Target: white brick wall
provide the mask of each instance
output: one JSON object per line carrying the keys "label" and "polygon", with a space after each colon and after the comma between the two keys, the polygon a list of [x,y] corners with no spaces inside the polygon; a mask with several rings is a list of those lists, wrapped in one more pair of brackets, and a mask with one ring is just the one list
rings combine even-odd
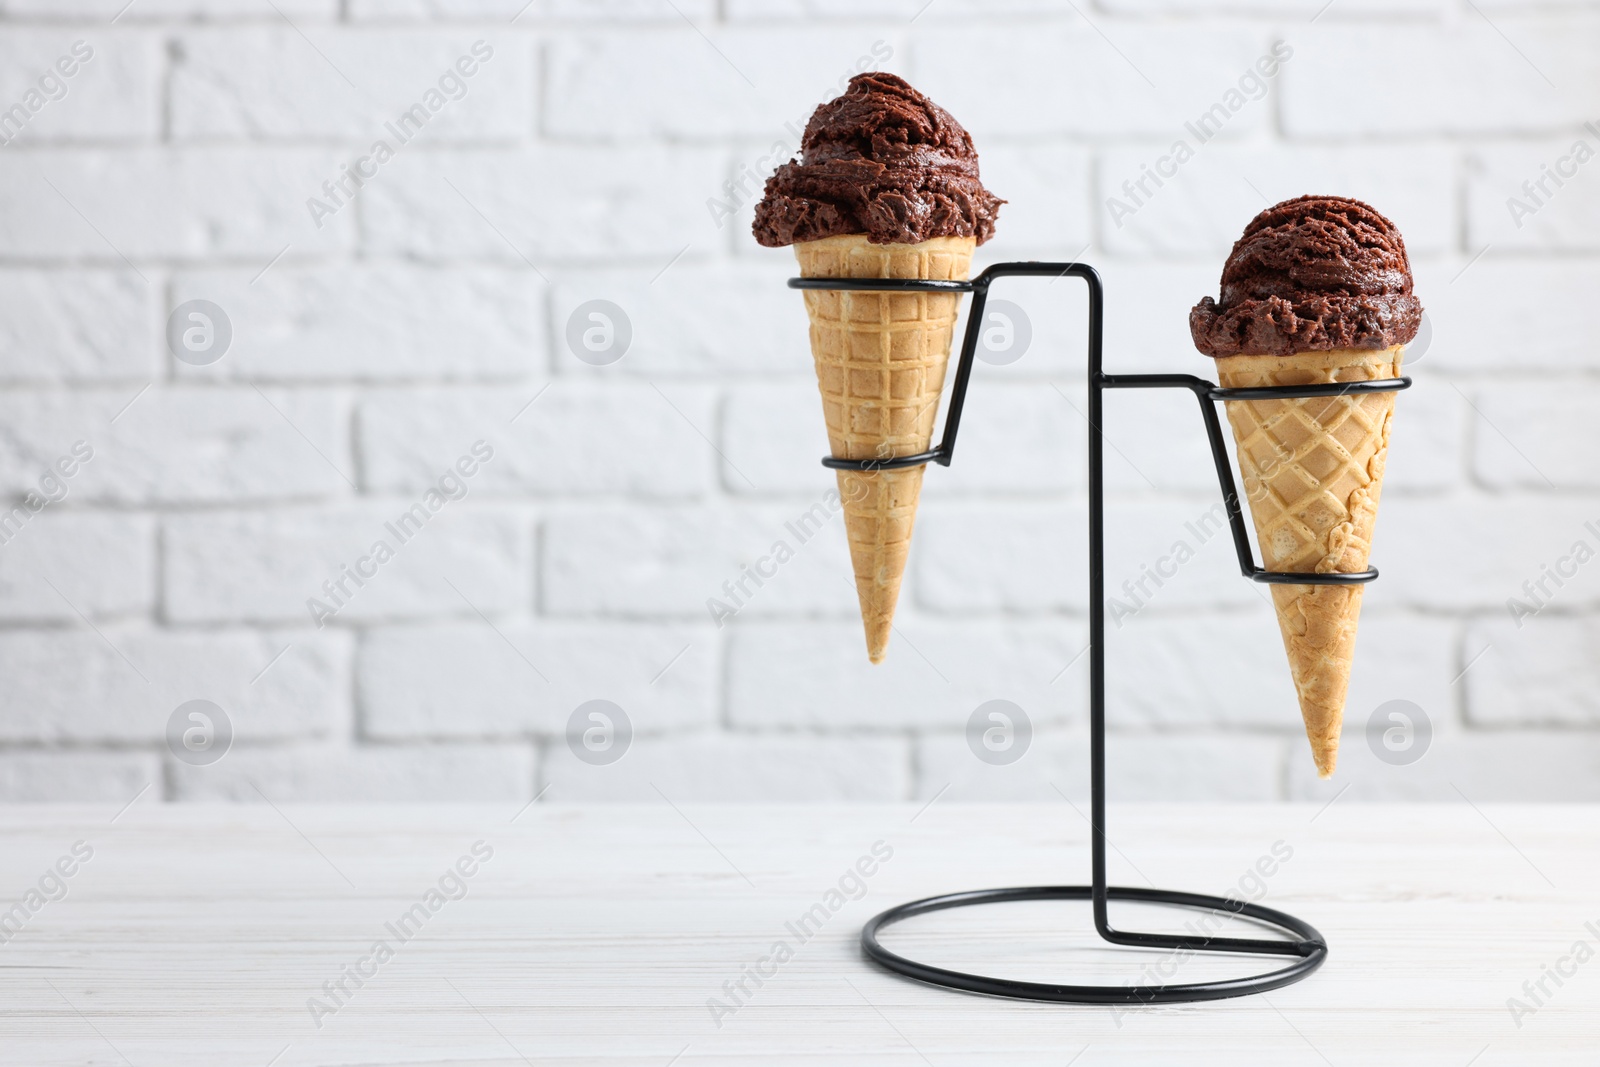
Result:
{"label": "white brick wall", "polygon": [[[280,382],[522,380],[541,369],[545,331],[544,285],[536,276],[467,264],[440,266],[393,262],[292,266],[282,262],[257,280],[259,266],[227,271],[185,271],[172,277],[173,304],[204,297],[226,307],[236,333],[226,359],[206,366],[175,363],[179,378],[188,381],[234,380]],[[442,305],[456,310],[448,319],[434,313]],[[282,315],[285,306],[296,309],[293,317]]]}
{"label": "white brick wall", "polygon": [[[1185,322],[1244,222],[1268,201],[1315,190],[1366,196],[1403,226],[1434,335],[1399,412],[1339,780],[1311,774],[1271,612],[1218,536],[1110,637],[1111,790],[1117,799],[1331,799],[1458,799],[1600,799],[1600,555],[1600,488],[1595,411],[1600,402],[1600,161],[1562,164],[1580,140],[1599,150],[1600,13],[1593,0],[1097,0],[275,0],[0,0],[0,113],[82,41],[94,53],[0,152],[0,490],[8,510],[79,440],[93,449],[52,503],[0,547],[0,799],[124,802],[148,784],[165,800],[882,800],[1082,797],[1087,790],[1083,307],[1075,282],[1018,281],[1003,295],[1027,308],[1034,343],[1015,364],[978,367],[955,467],[932,470],[889,663],[865,663],[840,520],[800,545],[788,527],[831,490],[790,252],[757,248],[747,234],[756,188],[812,108],[859,68],[901,71],[959,116],[980,144],[988,184],[1011,202],[983,259],[1085,257],[1108,280],[1108,360],[1114,369],[1207,372]],[[1115,595],[1216,500],[1191,398],[1148,394],[1108,402],[1108,584]],[[1294,49],[1275,78],[1131,217],[1105,207],[1279,40]],[[493,50],[418,134],[319,226],[306,205],[482,41]],[[1022,706],[1035,733],[1022,761],[998,767],[974,758],[964,731],[976,707],[997,698]],[[1365,741],[1367,718],[1391,699],[1422,706],[1434,729],[1429,754],[1410,766],[1381,763]],[[167,315],[191,299],[223,307],[233,338],[221,360],[197,367],[168,353]],[[169,718],[191,699],[222,707],[235,739],[219,762],[192,766],[168,746]],[[620,362],[590,366],[568,348],[569,320],[593,299],[621,307],[632,337]],[[595,699],[621,706],[633,734],[621,760],[584,762],[565,737],[575,711]],[[782,539],[798,552],[757,590],[742,576]],[[705,604],[742,579],[754,595],[721,627]],[[385,526],[417,507],[426,525],[403,540]],[[319,629],[306,599],[344,603]],[[450,474],[479,440],[495,454]]]}

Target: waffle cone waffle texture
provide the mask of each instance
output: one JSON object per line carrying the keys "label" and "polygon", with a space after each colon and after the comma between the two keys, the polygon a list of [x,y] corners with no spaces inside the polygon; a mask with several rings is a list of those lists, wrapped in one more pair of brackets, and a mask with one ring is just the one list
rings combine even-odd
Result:
{"label": "waffle cone waffle texture", "polygon": [[[1246,491],[1266,570],[1302,573],[1348,573],[1366,570],[1384,474],[1395,396],[1394,392],[1329,397],[1226,402]],[[1362,596],[1363,586],[1272,585],[1271,590],[1318,775],[1327,779],[1335,768]],[[1280,355],[1244,354],[1217,358],[1218,383],[1227,388],[1281,386],[1388,379],[1400,376],[1402,345],[1383,349],[1344,349]]]}
{"label": "waffle cone waffle texture", "polygon": [[[831,452],[838,459],[889,459],[928,451],[938,410],[961,294],[812,290],[803,292],[810,321],[810,338]],[[924,467],[887,471],[836,471],[869,657],[874,664],[883,661],[889,641],[919,499]],[[941,237],[914,244],[873,244],[863,235],[843,235],[793,245],[803,277],[963,280],[968,277],[975,237]]]}

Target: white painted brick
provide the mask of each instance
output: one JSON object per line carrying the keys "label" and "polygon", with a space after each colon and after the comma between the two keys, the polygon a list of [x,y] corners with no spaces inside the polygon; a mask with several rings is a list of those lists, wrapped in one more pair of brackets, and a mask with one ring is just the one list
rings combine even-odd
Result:
{"label": "white painted brick", "polygon": [[[1506,598],[1521,595],[1523,583],[1540,577],[1541,567],[1569,551],[1574,541],[1586,535],[1585,522],[1600,522],[1600,506],[1589,500],[1521,495],[1486,499],[1415,499],[1399,496],[1383,501],[1376,530],[1373,563],[1383,573],[1377,584],[1386,603],[1455,610],[1478,607],[1504,611]],[[1560,594],[1563,608],[1600,604],[1600,570],[1591,577],[1586,570]]]}
{"label": "white painted brick", "polygon": [[148,380],[156,372],[156,293],[129,271],[0,269],[0,378],[16,381],[49,381]]}
{"label": "white painted brick", "polygon": [[[1206,435],[1204,418],[1193,393],[1186,390],[1119,390],[1106,393],[1101,423],[1105,442],[1103,457],[1107,490],[1113,494],[1182,491],[1196,496],[1188,511],[1198,513],[1221,499],[1221,490]],[[1076,410],[1068,409],[1074,433],[1081,436],[1088,432],[1087,403],[1083,389],[1075,385],[1068,393]],[[1216,377],[1210,359],[1199,365],[1169,364],[1164,370]],[[1224,440],[1231,444],[1231,434],[1222,411]]]}
{"label": "white painted brick", "polygon": [[1287,132],[1294,137],[1460,133],[1554,130],[1595,118],[1594,100],[1600,85],[1600,59],[1590,45],[1595,23],[1577,18],[1498,18],[1491,24],[1473,16],[1448,27],[1378,23],[1359,26],[1322,25],[1295,35],[1296,55],[1282,74],[1282,117]]}
{"label": "white painted brick", "polygon": [[235,333],[225,358],[204,368],[174,362],[181,377],[269,380],[357,380],[368,381],[520,379],[544,367],[546,346],[543,286],[531,273],[454,265],[447,269],[385,263],[298,268],[280,263],[258,279],[256,270],[182,273],[172,281],[173,306],[192,299],[208,299],[225,309]]}
{"label": "white painted brick", "polygon": [[[0,799],[7,803],[100,802],[123,804],[131,800],[148,784],[161,782],[160,759],[152,753],[79,751],[22,751],[0,754]],[[160,796],[159,785],[153,796]]]}
{"label": "white painted brick", "polygon": [[[1159,189],[1151,182],[1131,197],[1122,186],[1139,178],[1144,165],[1156,166],[1170,148],[1163,144],[1107,150],[1100,158],[1099,187],[1107,199],[1097,206],[1105,247],[1117,254],[1180,256],[1204,253],[1224,257],[1247,224],[1261,209],[1314,187],[1367,201],[1396,223],[1413,255],[1454,250],[1458,224],[1455,210],[1456,152],[1445,146],[1411,145],[1401,154],[1355,153],[1342,149],[1237,146],[1205,143]],[[1202,295],[1216,295],[1215,282],[1191,298],[1191,306]],[[1122,206],[1113,217],[1109,199],[1114,196]],[[1186,322],[1186,308],[1172,310]]]}
{"label": "white painted brick", "polygon": [[[926,509],[913,547],[918,603],[940,611],[1087,611],[1087,517],[1084,509],[1025,509],[997,506],[978,512]],[[1223,524],[1220,500],[1136,500],[1123,498],[1107,502],[1107,596],[1120,596],[1129,609],[1139,609],[1137,601],[1161,610],[1212,604],[1251,605],[1257,594],[1240,578],[1231,538]],[[1137,583],[1147,568],[1177,571],[1159,587],[1146,578],[1144,592],[1123,590],[1123,582]],[[1176,561],[1181,541],[1194,556],[1180,566]]]}
{"label": "white painted brick", "polygon": [[1146,500],[1112,499],[1106,504],[1106,595],[1119,597],[1127,610],[1163,612],[1178,609],[1221,606],[1253,608],[1262,601],[1263,591],[1242,577],[1219,490],[1195,499],[1168,497]]}
{"label": "white painted brick", "polygon": [[1437,347],[1437,339],[1416,366],[1406,364],[1404,370],[1415,380],[1412,388],[1396,397],[1383,493],[1391,499],[1396,493],[1427,492],[1456,488],[1464,481],[1468,422],[1474,417],[1463,396],[1447,381],[1437,375],[1450,366],[1450,354]]}
{"label": "white painted brick", "polygon": [[[352,161],[379,139],[400,154],[416,151],[413,136],[421,145],[446,140],[517,139],[533,132],[534,71],[531,41],[519,34],[495,28],[395,30],[313,28],[307,33],[282,24],[278,27],[187,31],[177,38],[178,55],[170,83],[172,132],[176,138],[279,138],[334,137],[360,139],[346,151]],[[400,124],[400,116],[420,104],[425,110],[421,133]],[[456,65],[464,57],[471,76],[462,76]]]}
{"label": "white painted brick", "polygon": [[[1115,727],[1223,727],[1274,731],[1293,735],[1301,729],[1301,720],[1274,613],[1269,605],[1257,604],[1255,611],[1175,618],[1145,615],[1107,626],[1107,720]],[[1234,579],[1248,590],[1254,584]]]}
{"label": "white painted brick", "polygon": [[[544,610],[561,615],[677,616],[701,620],[713,618],[706,602],[715,597],[744,615],[798,614],[855,617],[858,608],[841,515],[837,511],[803,541],[787,525],[799,522],[812,506],[823,507],[821,498],[809,505],[802,502],[756,508],[682,508],[571,513],[550,518],[544,526],[541,585]],[[746,578],[747,596],[729,594],[724,584],[740,580],[747,566],[777,571],[759,587]],[[781,540],[794,555],[777,565],[775,547]]]}
{"label": "white painted brick", "polygon": [[[1600,153],[1600,136],[1586,130],[1562,138],[1474,150],[1467,187],[1468,241],[1475,252],[1487,244],[1500,252],[1515,250],[1595,251],[1600,248],[1600,164],[1593,158]],[[1551,171],[1568,171],[1560,188],[1546,176]],[[1600,129],[1600,104],[1588,116]],[[1575,158],[1586,150],[1589,160],[1580,165]],[[1535,185],[1532,194],[1524,188],[1524,182]],[[1541,178],[1546,179],[1542,191],[1536,184]]]}
{"label": "white painted brick", "polygon": [[500,743],[493,746],[445,745],[351,749],[309,749],[234,750],[219,762],[205,767],[171,764],[174,800],[262,803],[264,797],[273,804],[377,802],[504,802],[511,806],[533,797],[533,755],[531,748]]}
{"label": "white painted brick", "polygon": [[817,497],[836,486],[835,473],[821,467],[819,460],[830,451],[815,378],[772,384],[750,385],[729,389],[720,406],[720,441],[724,456],[724,484],[733,492],[741,494],[799,494]]}
{"label": "white painted brick", "polygon": [[918,606],[945,613],[980,611],[1084,611],[1088,591],[1083,563],[1087,552],[1087,511],[1077,507],[1026,508],[995,505],[976,511],[925,507],[920,514],[909,564]]}
{"label": "white painted brick", "polygon": [[[1587,507],[1592,517],[1585,518],[1581,525],[1562,522],[1549,524],[1539,530],[1534,554],[1530,553],[1527,568],[1514,588],[1505,588],[1506,598],[1495,602],[1493,618],[1514,620],[1541,613],[1552,605],[1562,614],[1569,614],[1600,606],[1600,569],[1590,565],[1600,546],[1600,506],[1591,502]],[[1469,658],[1476,653],[1475,649],[1465,655]]]}
{"label": "white painted brick", "polygon": [[[194,148],[118,150],[65,149],[0,155],[0,244],[9,256],[35,258],[86,257],[121,268],[124,258],[234,256],[260,261],[263,267],[288,244],[298,253],[347,247],[354,233],[352,212],[344,211],[315,229],[304,202],[335,174],[339,153],[332,149]],[[129,189],[142,191],[136,204],[129,205]]]}
{"label": "white painted brick", "polygon": [[[673,804],[704,802],[765,802],[900,801],[910,792],[908,744],[900,739],[853,737],[763,736],[701,734],[678,738],[637,737],[625,757],[605,767],[583,764],[561,744],[546,751],[543,778],[550,786],[549,802],[625,801],[658,803],[664,795]],[[686,823],[682,831],[691,836],[697,832]]]}
{"label": "white painted brick", "polygon": [[[1189,373],[1215,380],[1214,361],[1195,350],[1188,324],[1188,312],[1205,295],[1217,296],[1222,263],[1221,257],[1207,256],[1188,260],[1166,260],[1098,258],[1091,261],[1104,276],[1107,316],[1105,326],[1105,368],[1112,373]],[[1079,322],[1071,332],[1066,353],[1071,369],[1082,367],[1085,326]]]}
{"label": "white painted brick", "polygon": [[708,628],[543,624],[516,620],[492,629],[482,624],[382,628],[367,635],[361,647],[358,670],[364,735],[385,739],[481,738],[539,734],[555,737],[560,745],[570,714],[580,705],[595,698],[615,701],[628,715],[638,735],[714,725],[717,703],[716,640]]}
{"label": "white painted brick", "polygon": [[[1535,726],[1593,727],[1600,723],[1600,625],[1592,618],[1574,618],[1545,615],[1522,619],[1520,627],[1504,613],[1475,623],[1467,632],[1462,654],[1472,656],[1487,648],[1465,675],[1468,718],[1472,723],[1491,727]],[[1592,552],[1597,539],[1591,536],[1587,538]]]}
{"label": "white painted brick", "polygon": [[[1108,629],[1108,721],[1115,727],[1201,729],[1211,727],[1269,730],[1293,737],[1295,759],[1303,756],[1302,722],[1275,615],[1269,605],[1248,613],[1179,618],[1141,617]],[[1388,616],[1366,610],[1361,622],[1346,709],[1345,744],[1358,744],[1368,716],[1387,700],[1408,699],[1425,708],[1438,729],[1451,729],[1454,720],[1455,626],[1442,621],[1408,616]]]}
{"label": "white painted brick", "polygon": [[324,393],[153,387],[135,400],[136,388],[122,390],[13,392],[0,396],[0,419],[11,431],[0,447],[0,484],[17,493],[33,488],[43,472],[82,440],[94,454],[67,482],[69,497],[122,502],[198,502],[349,493],[354,468],[347,453],[343,401]]}
{"label": "white painted brick", "polygon": [[[31,517],[18,532],[11,533],[0,550],[0,618],[9,621],[62,621],[76,624],[80,611],[89,618],[148,612],[154,604],[155,521],[149,516],[56,510],[53,506]],[[17,531],[14,522],[7,522],[0,531]]]}
{"label": "white painted brick", "polygon": [[517,25],[530,25],[540,21],[569,21],[622,22],[649,21],[679,23],[684,16],[697,21],[715,19],[715,0],[676,0],[669,6],[654,0],[530,0],[458,0],[348,0],[349,18],[355,21],[425,20],[435,22],[459,19],[509,21],[515,19]]}
{"label": "white painted brick", "polygon": [[984,247],[990,256],[1021,259],[1048,258],[1066,260],[1080,257],[1094,234],[1090,155],[1080,148],[1058,143],[1016,144],[1000,143],[984,147],[981,156],[981,176],[988,190],[1008,201],[1000,210],[995,238]]}
{"label": "white painted brick", "polygon": [[1594,468],[1594,414],[1600,399],[1600,387],[1584,381],[1545,380],[1541,381],[1510,381],[1468,390],[1474,408],[1473,470],[1486,484],[1500,488],[1600,489],[1600,472]]}
{"label": "white painted brick", "polygon": [[[1085,482],[1086,441],[1080,416],[1073,412],[1053,383],[1003,385],[985,380],[973,383],[968,393],[955,452],[950,468],[932,468],[924,489],[929,500],[956,493],[1046,496],[1081,488]],[[944,434],[942,422],[935,442]]]}
{"label": "white painted brick", "polygon": [[[1349,734],[1341,751],[1338,772],[1328,781],[1320,781],[1310,758],[1289,760],[1289,794],[1292,799],[1327,803],[1348,786],[1339,803],[1412,801],[1461,804],[1464,796],[1474,804],[1498,802],[1593,802],[1600,799],[1600,741],[1591,735],[1557,732],[1547,733],[1489,731],[1437,736],[1419,762],[1395,767],[1378,761],[1361,736]],[[1524,873],[1531,883],[1543,884],[1487,822],[1483,822],[1482,848],[1502,848],[1506,865]]]}
{"label": "white painted brick", "polygon": [[[1140,134],[1180,136],[1183,126],[1232,88],[1270,44],[1265,34],[1228,27],[1102,25],[1112,43],[1079,19],[1069,26],[1043,25],[1020,34],[1015,26],[989,25],[920,30],[911,47],[911,82],[952,113],[972,133],[981,153],[991,136],[1035,138],[1051,134],[1126,136]],[[1225,127],[1229,137],[1264,129],[1272,111],[1262,100],[1245,106]]]}
{"label": "white painted brick", "polygon": [[[1107,742],[1107,793],[1112,802],[1232,801],[1237,802],[1268,802],[1279,798],[1285,744],[1276,738],[1237,734],[1224,736],[1112,734]],[[994,766],[976,759],[964,736],[933,735],[918,742],[918,800],[930,800],[948,785],[941,801],[967,802],[1018,801],[1059,804],[1066,825],[1087,825],[1089,751],[1087,739],[1080,734],[1046,733],[1035,737],[1028,751],[1013,764]],[[1077,814],[1063,800],[1063,794],[1081,808]]]}
{"label": "white painted brick", "polygon": [[1363,746],[1366,723],[1380,706],[1392,700],[1408,700],[1423,708],[1436,732],[1459,732],[1461,696],[1458,632],[1460,626],[1455,620],[1384,612],[1380,592],[1382,578],[1365,593],[1345,714],[1344,746]]}
{"label": "white painted brick", "polygon": [[[120,139],[153,138],[159,131],[159,98],[160,42],[154,35],[116,30],[60,27],[47,29],[9,29],[0,39],[0,104],[9,114],[0,118],[0,136],[19,145],[74,139]],[[11,116],[22,117],[10,109],[19,104],[32,113],[21,127]],[[71,76],[63,76],[63,68],[75,71]]]}
{"label": "white painted brick", "polygon": [[[1596,121],[1595,0],[1481,0],[1494,24],[1446,0],[1340,0],[1309,27],[1323,0],[1101,0],[1093,29],[1067,0],[604,0],[275,0],[153,0],[83,0],[0,0],[0,111],[80,37],[97,55],[0,160],[0,496],[20,492],[79,437],[97,456],[0,551],[1,799],[84,799],[119,806],[152,779],[185,799],[287,800],[499,799],[513,810],[549,781],[552,799],[757,800],[1009,799],[1086,797],[1083,527],[1085,287],[1075,279],[1006,279],[994,292],[1027,312],[1033,345],[1011,366],[977,365],[956,466],[931,473],[889,662],[866,665],[841,523],[830,518],[721,634],[705,608],[831,487],[791,252],[755,246],[748,227],[761,184],[811,111],[883,39],[894,54],[866,65],[904,71],[974,132],[988,185],[1010,201],[978,261],[1086,256],[1106,277],[1108,370],[1215,374],[1188,337],[1187,310],[1215,288],[1224,252],[1263,202],[1320,188],[1368,198],[1402,226],[1435,338],[1398,405],[1386,498],[1358,647],[1339,776],[1315,782],[1274,619],[1220,533],[1110,639],[1111,794],[1118,800],[1231,799],[1397,799],[1596,800],[1599,571],[1584,565],[1520,631],[1506,608],[1600,520],[1581,412],[1600,366],[1589,312],[1600,280],[1600,222],[1590,165],[1519,229],[1505,202]],[[1112,395],[1105,410],[1110,592],[1160,556],[1218,493],[1192,396],[1169,391]],[[362,198],[316,230],[305,200],[478,37],[497,55]],[[474,440],[494,441],[497,458],[321,633],[304,606]],[[1280,33],[1297,51],[1279,78],[1120,230],[1103,203],[1228,88]],[[160,733],[173,707],[196,696],[220,701],[240,728],[240,744],[218,766],[196,771],[167,758]],[[621,702],[639,730],[636,750],[609,769],[578,764],[559,735],[574,706],[597,696]],[[972,758],[961,729],[975,705],[998,695],[1022,703],[1042,731],[1021,763],[997,769]],[[195,368],[164,355],[164,314],[195,297],[218,301],[233,319],[234,345],[217,365]],[[1436,748],[1412,768],[1380,765],[1366,746],[1366,718],[1393,698],[1419,703],[1434,722]],[[619,304],[634,333],[626,358],[607,368],[581,363],[565,339],[575,309],[594,298]],[[1455,386],[1556,482],[1553,492]],[[358,500],[317,449],[377,499]],[[283,15],[356,81],[354,92]],[[259,383],[315,448],[246,383]],[[747,85],[685,18],[751,77]]]}
{"label": "white painted brick", "polygon": [[88,630],[8,631],[0,634],[0,663],[8,680],[8,714],[0,720],[0,738],[31,743],[131,741],[162,744],[168,719],[178,706],[194,698],[215,701],[231,719],[236,744],[320,736],[349,729],[350,636],[339,633],[213,631],[205,633],[179,633],[118,625],[101,628],[104,636]]}
{"label": "white painted brick", "polygon": [[372,249],[401,254],[484,257],[507,263],[531,262],[542,268],[548,260],[595,261],[618,256],[644,257],[664,268],[687,248],[704,250],[719,244],[715,225],[700,205],[723,181],[726,158],[721,150],[677,148],[611,148],[547,145],[535,151],[468,151],[411,155],[404,167],[363,189],[362,214]]}
{"label": "white painted brick", "polygon": [[380,490],[407,493],[423,490],[451,468],[476,440],[484,440],[495,452],[466,483],[473,493],[506,494],[626,495],[638,499],[700,495],[708,489],[717,455],[705,436],[714,432],[710,391],[671,385],[665,392],[650,384],[628,382],[603,385],[560,381],[541,392],[535,387],[385,393],[361,404],[359,420],[365,483]]}
{"label": "white painted brick", "polygon": [[[951,493],[1023,493],[1043,495],[1065,492],[1083,484],[1083,435],[1074,424],[1079,420],[1052,386],[1041,384],[999,386],[985,381],[970,390],[958,440],[958,459],[948,468],[931,467],[924,481],[924,499],[932,500]],[[829,447],[815,383],[799,384],[748,386],[730,391],[722,406],[722,448],[733,470],[725,472],[723,482],[734,492],[820,494],[835,481],[818,463]],[[934,442],[943,438],[942,418]]]}
{"label": "white painted brick", "polygon": [[1082,622],[1057,621],[1025,624],[952,623],[905,619],[898,622],[884,664],[868,663],[860,623],[740,625],[731,630],[728,646],[728,717],[733,724],[757,729],[790,728],[817,730],[963,729],[975,708],[992,699],[1017,702],[1038,726],[1081,719],[1086,712],[1087,628]]}
{"label": "white painted brick", "polygon": [[[672,265],[638,270],[564,271],[552,287],[554,363],[559,372],[595,376],[618,373],[643,375],[714,375],[719,378],[778,373],[810,375],[812,370],[807,317],[800,293],[786,288],[784,282],[799,272],[790,249],[767,250],[759,263],[696,262],[690,255]],[[582,303],[600,299],[612,301],[626,315],[633,338],[620,361],[606,368],[589,366],[576,357],[566,337],[569,329],[580,331],[593,320],[575,317]],[[734,233],[734,239],[749,243],[748,226]]]}
{"label": "white painted brick", "polygon": [[[1087,296],[1085,283],[1077,279],[1012,277],[999,280],[991,290],[991,305],[1003,300],[1020,307],[1030,338],[1026,348],[1009,364],[995,365],[982,360],[974,360],[974,388],[983,389],[988,381],[1005,382],[1080,379],[1085,372]],[[988,264],[1029,257],[1025,250],[1012,247],[1004,225],[995,239],[978,249],[972,273],[976,274]],[[966,300],[961,309],[952,346],[952,361],[958,356],[970,318],[971,302]],[[1006,324],[994,316],[992,306],[987,309],[982,330],[989,331]],[[1082,251],[1076,247],[1062,251],[1039,253],[1055,262]],[[1021,328],[1013,322],[1011,344],[1018,345]]]}
{"label": "white painted brick", "polygon": [[169,617],[178,621],[275,620],[308,627],[313,622],[306,600],[315,597],[335,607],[322,584],[340,576],[342,566],[356,566],[380,539],[396,553],[364,587],[344,586],[354,593],[338,611],[337,622],[441,616],[473,616],[522,608],[531,601],[531,524],[519,510],[508,507],[484,507],[469,501],[450,502],[404,543],[386,527],[420,500],[400,498],[326,509],[283,508],[271,512],[209,513],[168,517],[163,539],[164,604]]}
{"label": "white painted brick", "polygon": [[[1592,294],[1600,290],[1600,260],[1573,257],[1500,259],[1492,251],[1470,265],[1464,260],[1434,273],[1428,264],[1418,266],[1417,292],[1423,297],[1435,334],[1424,367],[1468,370],[1505,369],[1520,373],[1548,370],[1600,370],[1600,345],[1596,345],[1591,304]],[[1530,337],[1528,308],[1537,307],[1537,334]]]}
{"label": "white painted brick", "polygon": [[105,22],[120,14],[119,23],[125,20],[133,22],[188,18],[267,20],[281,22],[283,16],[329,21],[338,17],[338,0],[142,0],[130,6],[127,0],[7,0],[5,11],[14,16],[84,19]]}
{"label": "white painted brick", "polygon": [[[549,44],[544,130],[562,138],[685,137],[747,136],[783,142],[762,169],[767,172],[797,153],[800,132],[818,104],[839,94],[854,74],[869,70],[904,71],[902,29],[868,25],[823,29],[748,30],[707,27],[700,31],[680,23],[677,28],[554,37]],[[764,142],[761,153],[773,149]]]}

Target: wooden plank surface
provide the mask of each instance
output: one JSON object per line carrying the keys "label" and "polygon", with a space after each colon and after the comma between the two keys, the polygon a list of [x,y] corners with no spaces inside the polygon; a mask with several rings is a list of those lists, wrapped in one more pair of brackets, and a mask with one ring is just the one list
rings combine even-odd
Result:
{"label": "wooden plank surface", "polygon": [[[1314,923],[1332,944],[1328,965],[1305,982],[1267,995],[1201,1005],[1133,1010],[1030,1004],[967,996],[908,982],[863,963],[855,945],[861,922],[891,903],[955,889],[1087,881],[1087,823],[1072,806],[654,806],[487,808],[166,807],[139,802],[115,820],[113,808],[0,809],[0,916],[17,901],[0,951],[0,1063],[38,1065],[576,1064],[639,1067],[706,1064],[1335,1064],[1594,1064],[1600,1056],[1600,960],[1571,955],[1577,941],[1600,950],[1600,807],[1424,806],[1119,807],[1113,810],[1113,881],[1222,894],[1234,889]],[[893,945],[931,961],[1041,980],[1131,982],[1144,970],[1175,970],[1180,979],[1239,972],[1239,965],[1098,948],[1085,905],[1038,903],[929,917],[892,936]],[[1119,926],[1178,929],[1185,914],[1114,909]],[[803,941],[791,927],[808,910],[819,928]],[[1514,1018],[1510,997],[1534,1009]]]}

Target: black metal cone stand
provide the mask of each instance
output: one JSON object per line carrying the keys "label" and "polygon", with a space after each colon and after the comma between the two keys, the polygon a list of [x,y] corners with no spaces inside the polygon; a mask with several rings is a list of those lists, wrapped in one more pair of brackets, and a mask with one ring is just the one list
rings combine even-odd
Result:
{"label": "black metal cone stand", "polygon": [[[887,470],[933,463],[950,465],[990,284],[1005,276],[1082,277],[1089,294],[1088,421],[1090,616],[1090,740],[1092,820],[1092,886],[1044,886],[979,890],[920,899],[882,912],[865,925],[860,939],[864,955],[890,970],[921,981],[950,988],[1017,999],[1096,1004],[1160,1004],[1218,999],[1269,991],[1305,978],[1325,961],[1328,946],[1320,933],[1306,922],[1276,909],[1211,895],[1168,890],[1108,886],[1106,865],[1104,547],[1103,518],[1103,394],[1106,389],[1184,388],[1192,391],[1199,401],[1243,576],[1263,583],[1332,585],[1365,583],[1378,577],[1376,569],[1359,573],[1301,574],[1265,571],[1255,565],[1215,405],[1216,401],[1336,396],[1407,389],[1410,379],[1227,390],[1191,374],[1107,375],[1102,370],[1103,288],[1097,271],[1083,263],[1012,262],[994,265],[969,282],[898,279],[794,278],[790,288],[887,292],[971,292],[973,297],[943,438],[937,448],[923,454],[879,460],[823,459],[824,465],[836,469]],[[883,947],[878,936],[884,928],[922,914],[969,906],[1036,900],[1091,900],[1096,932],[1109,944],[1160,950],[1288,957],[1287,966],[1243,978],[1180,984],[1142,985],[1075,985],[1024,981],[967,973],[915,961]],[[1110,899],[1232,915],[1274,927],[1291,936],[1287,940],[1172,935],[1118,930],[1111,925],[1107,909]]]}

